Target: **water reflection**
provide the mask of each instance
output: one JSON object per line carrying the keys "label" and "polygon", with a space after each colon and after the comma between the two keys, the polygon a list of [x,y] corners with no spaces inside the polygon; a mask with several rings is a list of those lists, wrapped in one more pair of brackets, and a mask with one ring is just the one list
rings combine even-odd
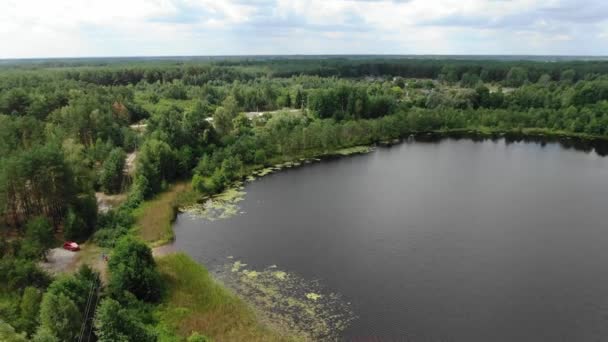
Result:
{"label": "water reflection", "polygon": [[481,142],[488,141],[497,142],[503,140],[507,145],[515,143],[528,143],[537,144],[543,147],[550,143],[556,143],[565,149],[571,149],[587,153],[594,152],[603,157],[608,155],[608,140],[602,139],[588,139],[573,137],[547,136],[543,135],[529,135],[513,133],[497,134],[486,135],[473,132],[452,132],[448,134],[430,133],[422,133],[410,136],[404,141],[409,142],[437,143],[447,138],[455,140],[468,140],[476,142]]}
{"label": "water reflection", "polygon": [[[451,341],[600,341],[608,339],[608,263],[608,234],[604,204],[608,195],[608,158],[588,158],[594,153],[606,155],[606,143],[576,139],[536,138],[509,135],[486,138],[464,134],[449,138],[424,134],[409,138],[407,142],[364,155],[335,159],[285,170],[256,180],[246,186],[246,197],[239,204],[245,214],[214,222],[180,215],[175,224],[175,248],[186,252],[212,269],[224,266],[229,255],[248,263],[247,270],[263,270],[271,264],[305,282],[319,282],[319,295],[329,298],[321,291],[339,294],[357,318],[340,334],[346,340],[374,336],[376,340]],[[297,298],[305,302],[313,299],[301,294]],[[280,309],[272,299],[264,302]]]}

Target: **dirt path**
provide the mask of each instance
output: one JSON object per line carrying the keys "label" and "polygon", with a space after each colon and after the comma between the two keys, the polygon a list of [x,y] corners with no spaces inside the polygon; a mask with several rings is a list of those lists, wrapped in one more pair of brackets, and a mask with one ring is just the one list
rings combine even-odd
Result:
{"label": "dirt path", "polygon": [[125,160],[125,167],[124,171],[126,174],[133,175],[135,171],[137,154],[137,150],[133,152],[128,154]]}

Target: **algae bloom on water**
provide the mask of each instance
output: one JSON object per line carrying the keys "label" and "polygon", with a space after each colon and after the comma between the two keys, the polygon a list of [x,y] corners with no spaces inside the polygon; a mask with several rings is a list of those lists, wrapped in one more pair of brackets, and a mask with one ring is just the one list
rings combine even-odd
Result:
{"label": "algae bloom on water", "polygon": [[276,278],[280,280],[285,280],[287,277],[287,273],[283,271],[275,271],[277,272],[272,272],[272,275]]}
{"label": "algae bloom on water", "polygon": [[305,297],[311,300],[316,301],[323,297],[322,296],[322,295],[315,293],[307,293]]}
{"label": "algae bloom on water", "polygon": [[238,183],[223,192],[209,198],[203,203],[182,208],[183,211],[197,217],[203,218],[212,221],[229,218],[237,215],[240,213],[245,213],[240,210],[239,203],[244,199],[245,193],[242,183]]}
{"label": "algae bloom on water", "polygon": [[242,268],[248,265],[243,263],[242,262],[237,260],[237,261],[233,263],[231,268],[231,272],[239,272],[241,268]]}
{"label": "algae bloom on water", "polygon": [[218,280],[238,294],[257,310],[271,326],[288,334],[294,334],[298,336],[306,336],[306,340],[338,340],[341,333],[355,317],[348,303],[338,294],[327,291],[318,281],[309,280],[292,273],[280,270],[274,265],[258,270],[243,268],[247,265],[239,260],[225,265],[214,272]]}

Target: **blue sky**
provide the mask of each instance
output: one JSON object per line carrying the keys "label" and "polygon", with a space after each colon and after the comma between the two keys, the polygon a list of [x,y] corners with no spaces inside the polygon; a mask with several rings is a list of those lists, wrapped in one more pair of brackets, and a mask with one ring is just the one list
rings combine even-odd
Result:
{"label": "blue sky", "polygon": [[40,0],[1,0],[0,5],[0,58],[112,56],[225,55],[265,54],[521,54],[608,55],[608,1],[600,0],[317,0]]}

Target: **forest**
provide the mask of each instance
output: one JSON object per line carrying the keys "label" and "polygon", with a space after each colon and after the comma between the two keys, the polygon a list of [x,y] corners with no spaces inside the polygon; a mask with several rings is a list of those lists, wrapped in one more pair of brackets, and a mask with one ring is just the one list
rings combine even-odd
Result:
{"label": "forest", "polygon": [[[329,154],[342,148],[383,143],[422,133],[436,132],[447,134],[459,132],[559,136],[601,140],[608,138],[608,61],[561,60],[554,62],[521,60],[366,57],[178,59],[140,60],[54,60],[5,62],[0,65],[0,272],[0,341],[74,341],[87,334],[96,341],[209,341],[206,330],[184,334],[163,323],[155,313],[170,290],[163,281],[151,248],[134,233],[135,211],[177,182],[189,182],[197,199],[219,193],[256,169],[295,159]],[[51,250],[66,240],[86,242],[111,251],[105,282],[99,270],[85,265],[70,274],[52,275],[39,266]],[[99,196],[122,196],[121,203],[103,211],[99,206]]]}

